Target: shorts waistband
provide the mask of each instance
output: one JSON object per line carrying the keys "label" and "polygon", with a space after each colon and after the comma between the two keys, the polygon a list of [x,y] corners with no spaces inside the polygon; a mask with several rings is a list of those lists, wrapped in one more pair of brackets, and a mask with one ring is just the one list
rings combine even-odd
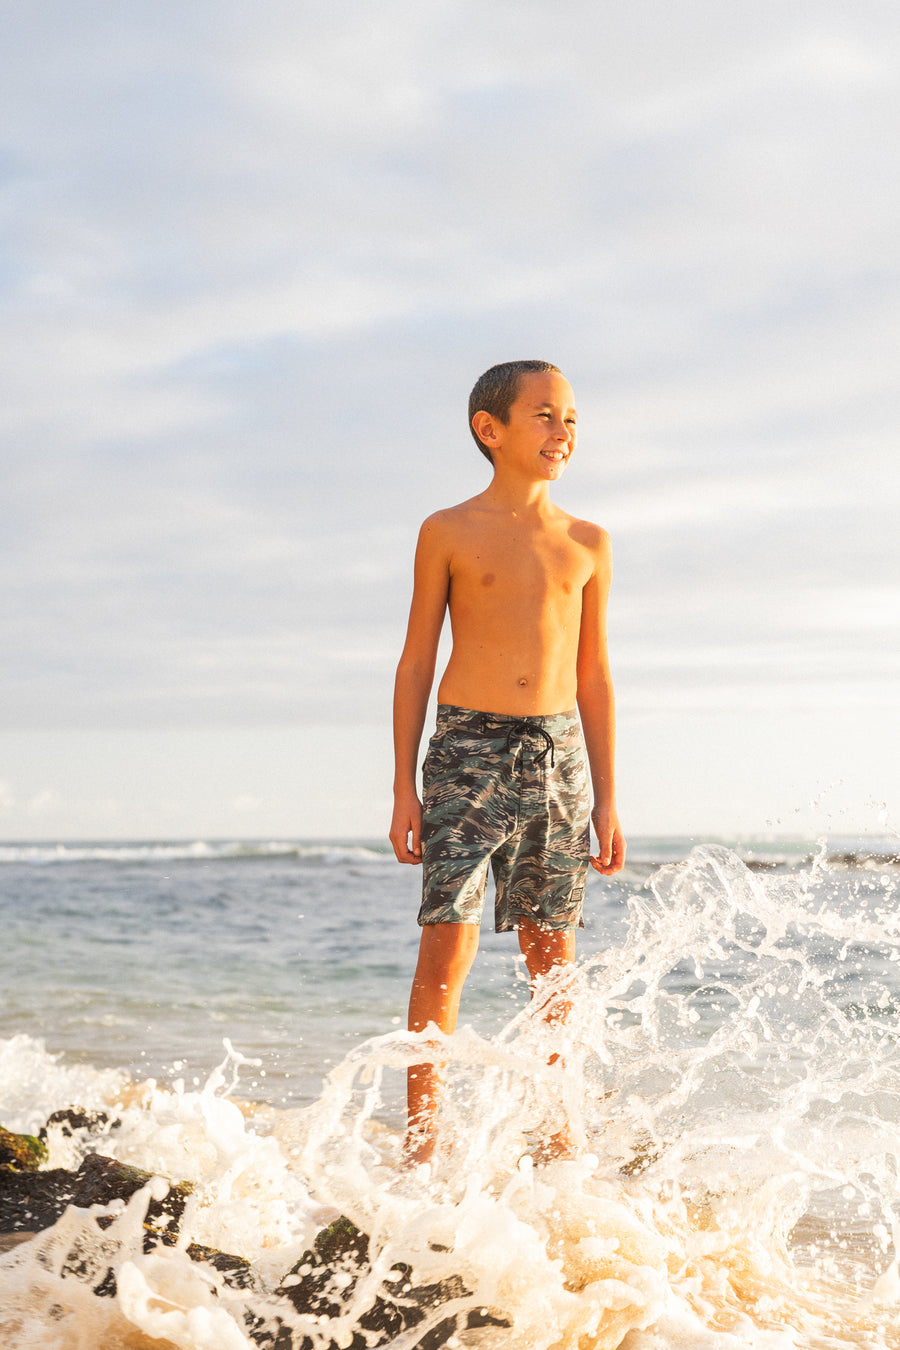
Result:
{"label": "shorts waistband", "polygon": [[540,714],[520,715],[508,713],[485,712],[446,704],[437,704],[437,725],[442,728],[452,724],[464,729],[481,731],[483,723],[500,727],[512,722],[542,728],[552,734],[564,734],[578,726],[578,715],[575,709],[553,714]]}
{"label": "shorts waistband", "polygon": [[500,714],[438,704],[436,730],[442,733],[450,729],[505,740],[507,748],[511,750],[515,736],[531,735],[543,742],[543,749],[536,762],[542,762],[549,753],[551,768],[554,763],[557,743],[566,743],[579,729],[577,711],[573,709],[558,714],[532,715]]}

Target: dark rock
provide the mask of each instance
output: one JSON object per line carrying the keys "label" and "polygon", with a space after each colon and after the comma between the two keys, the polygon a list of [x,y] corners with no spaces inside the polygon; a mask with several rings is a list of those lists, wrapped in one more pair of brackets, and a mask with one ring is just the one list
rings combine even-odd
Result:
{"label": "dark rock", "polygon": [[247,1259],[194,1243],[190,1243],[186,1249],[187,1254],[191,1260],[201,1264],[208,1264],[222,1274],[225,1284],[234,1289],[253,1289],[255,1282],[251,1265]]}
{"label": "dark rock", "polygon": [[[83,1209],[126,1201],[151,1181],[153,1174],[95,1153],[87,1154],[76,1173],[62,1168],[36,1170],[47,1151],[41,1140],[0,1130],[0,1144],[11,1141],[0,1165],[0,1234],[34,1233],[54,1225],[70,1204]],[[369,1237],[343,1216],[318,1234],[313,1244],[287,1276],[275,1294],[296,1312],[328,1320],[341,1314],[359,1278],[369,1270]],[[410,1267],[398,1263],[343,1350],[362,1350],[387,1345],[402,1332],[416,1327],[433,1310],[450,1301],[465,1298],[469,1292],[457,1275],[430,1285],[413,1285]],[[102,1235],[115,1221],[113,1215],[96,1215],[97,1235],[74,1242],[60,1273],[89,1284],[96,1296],[115,1296],[114,1251],[104,1249]],[[149,1200],[144,1225],[144,1251],[175,1243],[191,1184],[169,1184],[164,1198]],[[268,1318],[248,1309],[245,1319],[249,1334],[260,1350],[313,1350],[312,1340],[292,1331],[289,1322],[270,1311]],[[506,1317],[483,1308],[472,1308],[446,1318],[417,1340],[413,1350],[440,1350],[458,1327],[510,1326]],[[226,1284],[235,1289],[252,1290],[255,1283],[250,1264],[242,1258],[191,1243],[187,1255],[220,1271]],[[72,1110],[54,1113],[46,1126],[61,1125],[64,1134],[108,1128],[106,1115]],[[322,1347],[321,1329],[315,1346]]]}
{"label": "dark rock", "polygon": [[[116,1200],[127,1201],[153,1179],[154,1174],[96,1153],[86,1155],[76,1173],[64,1168],[36,1170],[48,1154],[44,1140],[55,1125],[69,1138],[77,1129],[99,1134],[120,1123],[103,1112],[91,1112],[70,1108],[52,1114],[37,1138],[13,1134],[0,1128],[0,1234],[35,1233],[55,1225],[70,1204],[83,1209],[110,1205]],[[99,1233],[93,1241],[89,1234],[74,1243],[61,1268],[61,1274],[90,1284],[95,1295],[102,1297],[116,1296],[116,1280],[100,1235],[116,1221],[114,1215],[93,1216]],[[193,1191],[190,1182],[170,1183],[162,1199],[150,1199],[145,1214],[143,1249],[146,1253],[159,1245],[174,1245],[188,1196]],[[193,1243],[186,1248],[190,1260],[209,1265],[221,1273],[226,1284],[235,1289],[251,1289],[255,1284],[250,1263],[241,1257]]]}
{"label": "dark rock", "polygon": [[[288,1300],[297,1313],[327,1319],[339,1317],[360,1276],[368,1270],[369,1237],[343,1216],[318,1234],[311,1249],[304,1253],[275,1294]],[[412,1285],[410,1267],[399,1263],[391,1272],[393,1278],[383,1283],[384,1296],[377,1296],[369,1310],[359,1319],[359,1329],[343,1350],[358,1350],[387,1345],[402,1332],[418,1325],[430,1311],[447,1302],[465,1297],[469,1291],[457,1275],[430,1285]],[[415,1350],[439,1350],[459,1326],[510,1325],[508,1320],[485,1309],[472,1309],[443,1320],[415,1343]],[[308,1337],[292,1334],[289,1325],[276,1316],[274,1326],[252,1318],[249,1324],[250,1336],[262,1350],[312,1350],[313,1343]]]}
{"label": "dark rock", "polygon": [[121,1122],[103,1111],[88,1111],[81,1108],[65,1108],[52,1113],[39,1132],[40,1139],[46,1143],[51,1126],[59,1126],[62,1136],[70,1139],[77,1130],[85,1130],[92,1135],[103,1133],[117,1127]]}
{"label": "dark rock", "polygon": [[[99,1155],[87,1155],[76,1173],[60,1168],[23,1173],[0,1167],[0,1232],[39,1231],[54,1225],[70,1204],[85,1209],[96,1205],[107,1206],[117,1199],[126,1201],[151,1180],[151,1174]],[[101,1244],[86,1237],[74,1244],[61,1268],[61,1274],[89,1283],[97,1296],[112,1296],[116,1293],[115,1278]],[[180,1219],[191,1187],[185,1183],[170,1187],[162,1200],[150,1200],[145,1225],[144,1249],[149,1250],[167,1238]],[[115,1221],[112,1215],[95,1216],[96,1228],[102,1232]]]}
{"label": "dark rock", "polygon": [[324,1265],[340,1262],[345,1264],[349,1261],[358,1266],[368,1263],[369,1237],[344,1216],[341,1216],[316,1235],[312,1252],[306,1252],[290,1273],[295,1275],[300,1267],[311,1261]]}
{"label": "dark rock", "polygon": [[[0,1232],[38,1231],[54,1224],[70,1203],[85,1209],[95,1205],[108,1205],[116,1199],[127,1200],[151,1180],[152,1174],[97,1154],[89,1154],[76,1173],[60,1168],[21,1172],[9,1167],[0,1167]],[[147,1212],[148,1242],[151,1247],[163,1239],[180,1221],[191,1186],[188,1182],[170,1186],[163,1200],[151,1200]],[[112,1220],[110,1216],[99,1216],[99,1225],[106,1228]]]}
{"label": "dark rock", "polygon": [[0,1167],[0,1231],[7,1233],[22,1231],[36,1232],[51,1226],[61,1215],[72,1197],[76,1175],[63,1169],[51,1169],[38,1172],[20,1173],[9,1167]]}
{"label": "dark rock", "polygon": [[[153,1179],[154,1174],[127,1165],[99,1154],[89,1154],[84,1159],[76,1175],[77,1187],[71,1202],[85,1208],[95,1205],[108,1205],[115,1199],[127,1200]],[[167,1193],[161,1200],[151,1199],[146,1212],[145,1227],[147,1231],[145,1251],[168,1238],[173,1240],[182,1217],[187,1199],[193,1188],[190,1182],[168,1183]]]}
{"label": "dark rock", "polygon": [[[126,1201],[151,1180],[153,1174],[95,1153],[87,1156],[76,1173],[60,1168],[21,1172],[9,1166],[0,1166],[0,1233],[37,1232],[53,1226],[70,1204],[85,1209],[95,1206],[108,1206],[117,1199]],[[193,1187],[188,1183],[169,1184],[165,1197],[149,1201],[144,1224],[143,1251],[149,1251],[159,1245],[174,1245],[188,1195]],[[115,1277],[101,1246],[87,1238],[73,1246],[61,1269],[61,1274],[91,1284],[95,1295],[113,1297],[116,1292]],[[186,1249],[191,1260],[208,1264],[223,1274],[225,1283],[240,1290],[254,1286],[250,1264],[243,1258],[192,1243]],[[100,1232],[108,1230],[115,1220],[113,1215],[99,1215],[93,1218]]]}
{"label": "dark rock", "polygon": [[47,1157],[47,1148],[42,1139],[28,1135],[12,1133],[0,1127],[0,1166],[23,1172],[35,1171]]}

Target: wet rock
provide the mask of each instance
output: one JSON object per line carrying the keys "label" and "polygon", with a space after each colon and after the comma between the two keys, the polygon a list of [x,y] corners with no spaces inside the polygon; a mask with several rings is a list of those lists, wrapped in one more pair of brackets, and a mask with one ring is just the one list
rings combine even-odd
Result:
{"label": "wet rock", "polygon": [[[54,1129],[67,1138],[82,1130],[91,1135],[106,1133],[120,1123],[105,1112],[68,1108],[52,1113],[37,1137],[13,1134],[0,1128],[0,1233],[10,1241],[31,1236],[56,1224],[70,1204],[86,1210],[94,1206],[109,1207],[116,1199],[126,1202],[153,1179],[154,1174],[122,1163],[98,1153],[87,1154],[76,1172],[62,1167],[38,1169],[47,1156],[46,1140]],[[192,1184],[168,1182],[162,1199],[150,1198],[144,1222],[143,1250],[147,1252],[160,1245],[174,1246]],[[61,1275],[87,1282],[98,1297],[113,1297],[117,1292],[114,1272],[91,1240],[76,1243],[61,1267]],[[193,1243],[185,1249],[190,1260],[211,1266],[221,1274],[226,1285],[236,1289],[253,1289],[255,1282],[250,1263],[241,1257]],[[98,1229],[105,1232],[115,1221],[114,1215],[93,1216]]]}
{"label": "wet rock", "polygon": [[[76,1174],[78,1184],[74,1202],[80,1206],[107,1205],[116,1199],[127,1200],[152,1180],[155,1174],[122,1163],[99,1154],[88,1154]],[[158,1230],[176,1229],[182,1217],[187,1199],[194,1188],[190,1182],[169,1183],[165,1196],[161,1200],[151,1199],[147,1209],[146,1224]]]}
{"label": "wet rock", "polygon": [[21,1173],[9,1167],[0,1167],[0,1232],[13,1233],[21,1231],[36,1232],[53,1225],[71,1201],[75,1185],[75,1174],[63,1169],[58,1169]]}
{"label": "wet rock", "polygon": [[195,1243],[190,1243],[186,1249],[187,1254],[192,1261],[211,1266],[221,1274],[226,1285],[232,1288],[241,1290],[254,1288],[256,1283],[250,1263],[244,1258],[230,1254]]}
{"label": "wet rock", "polygon": [[51,1131],[55,1126],[64,1138],[71,1138],[76,1131],[85,1130],[90,1136],[106,1132],[118,1126],[122,1122],[103,1111],[89,1111],[82,1108],[65,1108],[52,1113],[39,1132],[39,1137],[45,1144]]}
{"label": "wet rock", "polygon": [[[32,1235],[55,1224],[70,1204],[86,1210],[93,1206],[108,1206],[115,1200],[127,1201],[153,1179],[153,1174],[98,1154],[89,1154],[76,1172],[61,1168],[22,1172],[8,1166],[0,1167],[0,1234]],[[151,1199],[145,1215],[143,1249],[145,1253],[160,1245],[174,1245],[188,1196],[193,1188],[189,1182],[171,1183],[162,1199]],[[98,1297],[113,1297],[117,1293],[114,1272],[103,1260],[99,1263],[91,1241],[76,1244],[61,1267],[61,1275],[87,1282]],[[250,1289],[254,1284],[250,1263],[243,1258],[197,1244],[190,1244],[185,1251],[191,1260],[209,1265],[221,1273],[226,1284],[237,1289]],[[106,1231],[114,1222],[114,1216],[100,1214],[94,1220],[99,1230]]]}
{"label": "wet rock", "polygon": [[[289,1301],[297,1313],[321,1319],[340,1317],[359,1278],[369,1270],[369,1238],[343,1215],[318,1234],[314,1243],[286,1277],[276,1294]],[[469,1293],[459,1276],[452,1276],[431,1285],[413,1285],[409,1266],[399,1263],[391,1272],[393,1278],[384,1282],[383,1292],[361,1318],[351,1341],[342,1343],[343,1350],[356,1350],[387,1345],[403,1332],[420,1324],[428,1313],[453,1300],[464,1298]],[[486,1309],[472,1309],[444,1319],[415,1342],[415,1350],[439,1350],[459,1327],[510,1326],[508,1319]],[[262,1350],[312,1350],[313,1340],[291,1330],[282,1318],[276,1318],[274,1326],[256,1321],[249,1326],[251,1337]]]}
{"label": "wet rock", "polygon": [[[41,1139],[0,1131],[0,1146],[10,1141],[0,1166],[0,1235],[34,1234],[55,1224],[70,1204],[83,1209],[126,1201],[151,1181],[154,1175],[94,1152],[87,1155],[77,1170],[39,1167],[47,1152]],[[321,1350],[327,1320],[340,1316],[360,1277],[369,1272],[369,1237],[344,1216],[322,1230],[293,1270],[287,1275],[262,1316],[248,1305],[245,1319],[248,1332],[260,1350],[312,1350],[313,1340],[291,1330],[289,1313],[278,1317],[277,1304],[293,1312],[322,1319],[315,1346]],[[362,1350],[387,1345],[403,1332],[412,1330],[443,1305],[470,1296],[461,1278],[453,1275],[430,1285],[413,1285],[410,1267],[398,1263],[349,1341],[342,1341],[341,1350]],[[149,1201],[144,1227],[144,1251],[175,1244],[191,1184],[169,1182],[163,1199]],[[116,1286],[111,1254],[88,1240],[75,1242],[60,1271],[89,1285],[97,1296],[115,1296]],[[446,1317],[415,1341],[413,1350],[440,1350],[458,1328],[511,1325],[501,1314],[477,1306]],[[250,1264],[243,1258],[192,1243],[186,1249],[189,1259],[214,1267],[231,1289],[254,1291],[257,1285]],[[54,1113],[41,1133],[44,1139],[54,1127],[69,1137],[76,1131],[104,1132],[118,1124],[102,1114],[71,1109]],[[106,1230],[115,1222],[113,1215],[94,1216],[98,1230]]]}
{"label": "wet rock", "polygon": [[[108,1205],[117,1199],[127,1200],[152,1179],[152,1174],[98,1154],[89,1154],[76,1173],[60,1168],[21,1172],[10,1167],[0,1167],[0,1232],[38,1231],[55,1224],[70,1203],[85,1209],[95,1205]],[[191,1186],[188,1182],[170,1186],[163,1200],[151,1200],[147,1213],[148,1242],[151,1247],[163,1239],[165,1235],[178,1227]],[[104,1228],[113,1220],[110,1216],[100,1216],[98,1224]]]}
{"label": "wet rock", "polygon": [[[22,1173],[9,1167],[0,1167],[0,1233],[37,1232],[50,1227],[58,1221],[70,1204],[86,1210],[94,1205],[107,1206],[116,1200],[126,1201],[152,1179],[153,1175],[101,1155],[90,1154],[84,1160],[76,1173],[60,1167]],[[61,1274],[87,1282],[98,1296],[114,1296],[116,1289],[114,1273],[104,1258],[98,1259],[98,1249],[89,1241],[76,1243],[61,1267]],[[186,1183],[170,1185],[163,1199],[149,1202],[145,1224],[144,1251],[168,1239],[180,1220],[191,1187]],[[94,1220],[99,1230],[106,1230],[114,1221],[113,1215],[97,1215]]]}
{"label": "wet rock", "polygon": [[36,1170],[47,1157],[47,1149],[45,1143],[39,1138],[28,1135],[14,1133],[0,1127],[0,1166],[23,1172]]}

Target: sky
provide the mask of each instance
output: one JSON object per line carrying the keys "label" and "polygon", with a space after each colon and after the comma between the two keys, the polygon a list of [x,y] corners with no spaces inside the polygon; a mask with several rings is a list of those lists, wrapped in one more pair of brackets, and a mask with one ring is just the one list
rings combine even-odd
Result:
{"label": "sky", "polygon": [[604,524],[614,543],[610,644],[618,701],[619,808],[627,835],[890,834],[900,826],[900,12],[894,1],[606,0],[254,0],[32,0],[9,7],[0,55],[0,567],[0,838],[23,839],[385,837],[391,812],[391,684],[406,625],[415,537],[423,516],[486,487],[489,473],[465,426],[468,390],[487,365],[526,356],[557,362],[576,389],[580,446],[555,494],[563,508]]}

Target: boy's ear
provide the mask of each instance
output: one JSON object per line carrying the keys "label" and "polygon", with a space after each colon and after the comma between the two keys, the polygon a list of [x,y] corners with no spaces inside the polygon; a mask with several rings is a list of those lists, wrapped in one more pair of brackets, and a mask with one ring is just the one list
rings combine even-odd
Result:
{"label": "boy's ear", "polygon": [[499,444],[495,421],[491,414],[483,410],[478,410],[472,418],[472,427],[479,439],[490,446]]}

